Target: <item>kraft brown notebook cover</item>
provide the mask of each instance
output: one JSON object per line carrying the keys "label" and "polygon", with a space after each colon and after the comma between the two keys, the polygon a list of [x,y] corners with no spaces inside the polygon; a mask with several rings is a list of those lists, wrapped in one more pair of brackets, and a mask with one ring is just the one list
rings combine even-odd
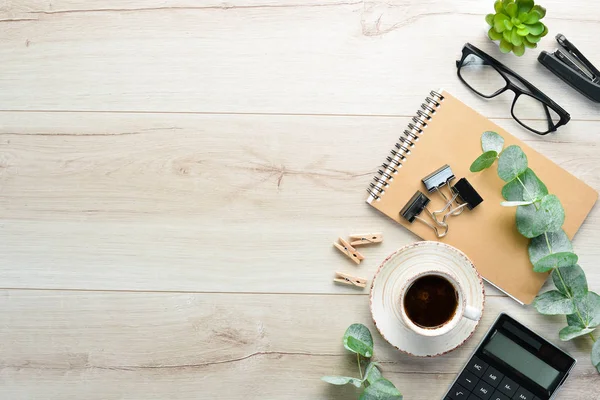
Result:
{"label": "kraft brown notebook cover", "polygon": [[[486,131],[498,132],[505,140],[505,147],[515,144],[520,146],[528,157],[529,165],[547,186],[550,193],[557,195],[565,208],[566,218],[563,228],[570,238],[574,236],[598,198],[596,191],[457,99],[442,90],[440,99],[434,91],[420,110],[432,117],[428,121],[422,112],[420,118],[428,123],[419,133],[421,124],[418,120],[407,131],[390,156],[393,161],[386,164],[375,181],[367,202],[423,239],[443,241],[463,251],[474,263],[485,279],[521,303],[530,304],[547,278],[547,274],[535,273],[529,261],[527,247],[529,241],[518,233],[515,222],[516,207],[501,207],[502,198],[501,189],[505,183],[497,175],[496,164],[483,172],[473,173],[469,170],[472,161],[482,153],[480,141],[481,134]],[[399,212],[418,189],[431,199],[428,208],[432,210],[441,209],[445,204],[440,194],[427,192],[420,180],[445,164],[449,164],[456,178],[453,183],[464,176],[483,198],[483,202],[473,210],[466,210],[460,215],[449,219],[449,231],[446,237],[438,240],[432,230],[418,221],[410,223],[400,216]],[[408,141],[413,143],[408,154],[398,145],[406,146]]]}

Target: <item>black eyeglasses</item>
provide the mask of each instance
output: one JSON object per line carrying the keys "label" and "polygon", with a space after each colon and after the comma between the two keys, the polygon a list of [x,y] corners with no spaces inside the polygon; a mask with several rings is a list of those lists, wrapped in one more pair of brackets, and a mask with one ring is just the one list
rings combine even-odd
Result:
{"label": "black eyeglasses", "polygon": [[458,77],[472,90],[481,96],[487,98],[493,98],[508,90],[514,91],[515,95],[512,105],[511,114],[518,123],[527,129],[539,135],[543,135],[556,131],[558,127],[566,124],[570,119],[570,114],[533,85],[495,59],[467,42],[462,51],[462,59],[456,62],[458,70]]}

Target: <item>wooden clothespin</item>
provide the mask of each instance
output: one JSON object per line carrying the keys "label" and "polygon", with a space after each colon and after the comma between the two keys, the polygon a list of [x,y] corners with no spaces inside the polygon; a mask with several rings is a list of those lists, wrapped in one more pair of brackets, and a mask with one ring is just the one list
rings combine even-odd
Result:
{"label": "wooden clothespin", "polygon": [[339,238],[339,243],[335,242],[333,243],[335,247],[352,260],[358,265],[365,257],[361,254],[342,238]]}
{"label": "wooden clothespin", "polygon": [[351,242],[349,243],[353,246],[356,246],[375,243],[379,243],[383,241],[383,235],[380,233],[369,233],[365,234],[356,234],[350,235]]}
{"label": "wooden clothespin", "polygon": [[366,287],[367,282],[366,279],[352,276],[341,272],[336,272],[336,276],[334,280],[334,282],[357,287],[362,288]]}

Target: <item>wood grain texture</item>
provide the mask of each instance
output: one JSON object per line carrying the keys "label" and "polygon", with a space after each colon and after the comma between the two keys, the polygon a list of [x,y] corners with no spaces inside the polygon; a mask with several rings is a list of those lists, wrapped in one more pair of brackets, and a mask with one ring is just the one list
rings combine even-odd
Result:
{"label": "wood grain texture", "polygon": [[[472,95],[457,78],[454,62],[464,43],[469,41],[496,55],[543,90],[578,118],[598,120],[600,106],[586,101],[534,61],[539,51],[531,51],[521,58],[499,54],[496,46],[487,39],[483,16],[492,10],[491,4],[477,0],[459,2],[400,0],[390,2],[325,0],[321,2],[273,1],[252,4],[247,1],[212,2],[199,6],[190,2],[134,1],[105,2],[63,1],[9,2],[4,13],[11,19],[25,19],[0,23],[0,33],[4,39],[0,45],[0,108],[7,110],[72,110],[226,112],[398,115],[403,105],[423,96],[424,89],[442,87],[463,99]],[[547,18],[553,32],[566,32],[593,61],[600,57],[592,32],[600,31],[600,22],[592,17],[598,10],[593,2],[580,0],[577,6],[558,0],[545,2],[550,12]],[[486,104],[484,111],[490,117],[509,117],[510,99],[506,95]],[[539,49],[551,49],[556,46],[549,37]]]}
{"label": "wood grain texture", "polygon": [[[353,391],[330,387],[318,379],[326,374],[357,375],[355,359],[343,349],[341,338],[347,326],[354,322],[366,323],[374,332],[365,296],[213,294],[104,293],[100,292],[22,291],[3,290],[0,294],[0,341],[2,349],[0,397],[15,399],[43,398],[48,399],[80,398],[93,399],[123,398],[132,399],[196,399],[199,392],[206,398],[238,399],[242,397],[252,399],[343,399],[352,398]],[[415,358],[400,354],[377,335],[375,353],[385,373],[402,391],[407,399],[436,399],[440,397],[499,312],[504,311],[527,323],[555,342],[560,318],[548,318],[501,298],[488,298],[482,325],[475,336],[459,349],[435,360]],[[559,344],[580,360],[574,375],[564,388],[564,399],[584,398],[598,381],[587,355],[591,344],[582,340]]]}
{"label": "wood grain texture", "polygon": [[[105,114],[91,113],[1,113],[6,124],[0,129],[0,144],[3,150],[0,201],[3,227],[0,231],[0,252],[5,255],[0,267],[4,287],[19,287],[89,289],[325,293],[348,293],[349,289],[332,284],[333,274],[337,269],[369,278],[384,257],[416,237],[382,217],[365,203],[365,188],[400,132],[410,119],[406,118],[331,117],[240,115]],[[573,122],[547,141],[517,130],[513,121],[499,120],[535,148],[593,186],[600,189],[595,167],[600,161],[595,144],[600,138],[594,122]],[[332,242],[353,232],[384,230],[385,242],[360,251],[367,257],[358,268],[331,246]],[[574,243],[584,265],[591,265],[600,254],[597,247],[598,215],[595,208]],[[588,268],[589,282],[600,287],[600,271]]]}
{"label": "wood grain texture", "polygon": [[[522,58],[501,54],[486,38],[483,17],[492,10],[492,1],[390,0],[257,0],[125,0],[6,0],[0,3],[0,268],[0,398],[12,399],[348,399],[358,397],[352,388],[330,387],[318,379],[325,374],[356,374],[354,361],[343,349],[339,340],[349,323],[363,322],[372,328],[366,293],[331,283],[336,269],[371,278],[382,258],[416,238],[364,204],[367,183],[429,90],[443,87],[599,191],[600,106],[584,99],[537,63],[538,50],[555,48],[551,36]],[[510,116],[510,95],[484,102],[458,81],[454,64],[465,41],[479,46],[530,80],[571,113],[572,121],[557,134],[542,138],[526,133]],[[555,342],[563,319],[540,316],[487,286],[487,302],[482,325],[463,348],[435,360],[410,358],[395,351],[376,334],[376,354],[385,373],[410,400],[439,399],[499,312],[508,312]],[[598,65],[600,25],[594,1],[545,0],[550,36],[562,31]],[[558,343],[580,361],[558,399],[591,400],[600,379],[589,363],[590,340]],[[595,208],[573,242],[592,289],[600,290],[599,207]],[[367,258],[357,267],[332,248],[334,238],[365,231],[383,231],[385,242],[360,250]]]}

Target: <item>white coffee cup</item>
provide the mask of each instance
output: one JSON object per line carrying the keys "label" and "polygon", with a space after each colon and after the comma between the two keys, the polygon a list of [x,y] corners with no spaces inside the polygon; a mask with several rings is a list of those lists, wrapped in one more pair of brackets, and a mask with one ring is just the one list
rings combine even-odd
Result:
{"label": "white coffee cup", "polygon": [[[475,321],[479,321],[481,314],[481,310],[467,304],[465,292],[458,279],[450,272],[434,269],[424,264],[423,267],[413,272],[412,276],[407,279],[399,288],[396,295],[400,302],[400,307],[397,309],[400,313],[400,318],[409,329],[420,335],[430,337],[443,335],[453,330],[458,324],[463,317]],[[417,280],[427,276],[435,276],[443,278],[453,286],[456,294],[457,306],[453,315],[446,322],[434,327],[424,327],[417,324],[406,314],[405,301],[406,295],[410,288]]]}

